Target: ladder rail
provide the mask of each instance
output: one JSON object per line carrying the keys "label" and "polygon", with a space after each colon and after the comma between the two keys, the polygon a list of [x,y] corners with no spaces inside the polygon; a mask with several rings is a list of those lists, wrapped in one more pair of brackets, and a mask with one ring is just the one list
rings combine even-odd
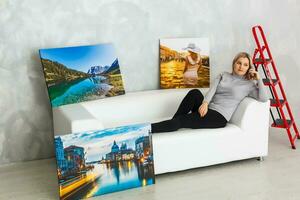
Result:
{"label": "ladder rail", "polygon": [[[294,122],[294,117],[293,117],[291,109],[287,100],[287,98],[281,82],[279,77],[279,73],[278,72],[274,61],[267,42],[263,31],[260,25],[258,28],[260,32],[264,42],[264,46],[267,51],[268,57],[270,60],[271,58],[271,65],[273,70],[275,74],[275,76],[278,81],[278,83],[280,90],[282,96],[284,101],[286,102],[286,107],[289,114],[290,119]],[[296,126],[295,127],[295,123],[293,123],[293,128],[294,128],[297,135],[299,135],[299,133]],[[279,100],[280,99],[276,98],[277,99],[277,103],[279,106]],[[283,120],[286,122],[286,119]],[[287,126],[287,122],[285,125]],[[262,50],[261,52],[263,52]],[[274,89],[275,91],[275,88]],[[285,116],[284,117],[285,119]]]}
{"label": "ladder rail", "polygon": [[[256,40],[257,49],[259,53],[259,57],[264,61],[266,60],[264,53],[264,50],[266,50],[268,55],[268,58],[271,59],[272,67],[274,71],[276,79],[279,80],[278,84],[280,84],[280,89],[282,94],[282,89],[281,82],[279,78],[278,73],[276,69],[273,61],[272,56],[269,49],[264,33],[261,27],[262,26],[255,26],[252,28],[252,32],[254,36],[255,42]],[[275,100],[277,101],[277,105],[280,105],[279,97],[275,87],[273,84],[271,86],[275,96]],[[287,124],[286,118],[282,109],[282,107],[280,107],[279,110],[281,115],[283,119],[283,122],[286,127],[288,127],[288,122]],[[271,74],[267,65],[263,62],[265,68],[269,79],[272,80],[272,78]],[[260,43],[257,33],[257,28],[259,32],[264,44],[263,43],[263,47]],[[286,101],[286,97],[284,96],[283,96],[285,101]]]}
{"label": "ladder rail", "polygon": [[[277,69],[268,45],[264,32],[261,26],[257,25],[252,28],[252,32],[254,32],[256,42],[260,50],[260,48],[261,48],[260,55],[262,55],[262,59],[264,60],[263,47],[266,49],[268,56],[269,59],[271,59],[271,65],[273,70],[275,74],[275,76],[278,81],[278,82],[280,89],[281,94],[284,100],[287,104],[287,110],[290,116],[292,121],[294,121],[294,119],[290,108],[287,101],[286,95],[285,93],[281,82],[279,76]],[[256,29],[258,29],[263,40],[264,44],[265,45],[261,47],[259,40],[257,34]],[[276,96],[277,103],[279,106],[279,100]]]}
{"label": "ladder rail", "polygon": [[[271,55],[266,39],[263,31],[261,27],[262,26],[257,25],[252,28],[252,32],[257,46],[257,48],[255,51],[255,55],[253,58],[253,64],[255,59],[255,58],[258,52],[259,52],[259,57],[264,61],[266,60],[264,54],[264,50],[267,50],[269,60],[270,58],[272,63],[273,63],[272,55]],[[266,72],[268,76],[268,77],[272,83],[273,86],[272,77],[272,76],[269,69],[267,65],[264,67],[266,68]],[[261,46],[257,33],[257,28],[259,32],[262,39],[263,39],[264,44],[265,45]],[[278,106],[280,104],[279,99],[277,93],[278,92],[275,92],[275,96],[277,101]],[[275,72],[276,79],[279,80],[279,78],[277,70],[273,72]],[[274,66],[272,64],[272,66],[274,70]],[[273,91],[275,88],[272,87]]]}
{"label": "ladder rail", "polygon": [[[295,143],[296,138],[300,139],[300,137],[291,109],[287,100],[285,92],[283,87],[274,61],[267,41],[263,30],[260,25],[255,25],[257,26],[252,27],[252,32],[256,44],[256,48],[253,55],[252,61],[257,71],[259,64],[261,64],[265,75],[267,79],[269,87],[271,93],[273,98],[273,102],[276,101],[276,105],[272,105],[276,107],[279,117],[281,120],[279,125],[277,126],[271,109],[270,107],[270,112],[275,125],[273,126],[280,128],[285,128],[287,132],[292,148],[296,150]],[[271,73],[268,66],[270,63],[272,68],[272,69],[276,78],[274,84]],[[276,89],[277,83],[283,100],[279,100],[279,94]],[[289,119],[286,118],[286,115],[283,109],[284,105],[285,105],[288,112]],[[291,133],[291,127],[294,127],[295,134],[294,138]],[[266,50],[266,55],[264,54]],[[257,61],[257,63],[254,62]],[[259,32],[259,37],[258,35]]]}
{"label": "ladder rail", "polygon": [[[264,45],[263,45],[267,51],[268,55],[271,60],[273,60],[270,50],[268,46],[268,44],[263,30],[261,26],[260,25],[256,25],[258,26],[254,26],[252,29],[252,32],[255,37],[256,43],[257,44],[259,45],[257,46],[261,48],[261,45],[260,45],[256,30],[257,29],[259,30],[262,40],[263,38]],[[264,54],[263,57],[264,59]]]}

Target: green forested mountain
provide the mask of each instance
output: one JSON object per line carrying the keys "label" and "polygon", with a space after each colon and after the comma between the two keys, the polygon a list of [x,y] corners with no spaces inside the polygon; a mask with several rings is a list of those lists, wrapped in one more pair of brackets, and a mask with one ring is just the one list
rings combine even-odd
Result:
{"label": "green forested mountain", "polygon": [[83,72],[72,69],[67,68],[66,66],[60,63],[51,61],[52,60],[46,59],[41,59],[43,67],[44,67],[44,71],[47,84],[53,84],[64,81],[72,81],[80,78],[84,78],[89,76],[88,74]]}

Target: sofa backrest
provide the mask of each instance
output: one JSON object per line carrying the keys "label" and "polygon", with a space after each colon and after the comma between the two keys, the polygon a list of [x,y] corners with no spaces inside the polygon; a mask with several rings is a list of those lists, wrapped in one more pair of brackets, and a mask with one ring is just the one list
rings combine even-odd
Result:
{"label": "sofa backrest", "polygon": [[[152,90],[135,92],[127,93],[124,95],[114,97],[107,99],[102,99],[94,101],[86,102],[81,103],[82,106],[96,118],[100,120],[103,123],[104,127],[112,127],[120,125],[136,123],[145,123],[156,120],[172,117],[175,113],[181,101],[191,88],[187,89],[170,89]],[[208,88],[201,88],[202,93],[204,94],[207,92]]]}

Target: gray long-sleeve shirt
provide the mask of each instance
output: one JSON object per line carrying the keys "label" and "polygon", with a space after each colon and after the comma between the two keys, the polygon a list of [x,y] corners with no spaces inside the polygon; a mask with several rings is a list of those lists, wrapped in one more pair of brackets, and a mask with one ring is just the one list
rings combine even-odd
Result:
{"label": "gray long-sleeve shirt", "polygon": [[204,101],[208,102],[208,108],[216,111],[223,115],[228,122],[230,120],[232,115],[240,103],[244,98],[248,96],[257,99],[258,101],[265,102],[269,99],[266,94],[263,83],[260,79],[256,81],[246,79],[242,76],[237,75],[226,72],[224,72],[218,75],[205,96]]}

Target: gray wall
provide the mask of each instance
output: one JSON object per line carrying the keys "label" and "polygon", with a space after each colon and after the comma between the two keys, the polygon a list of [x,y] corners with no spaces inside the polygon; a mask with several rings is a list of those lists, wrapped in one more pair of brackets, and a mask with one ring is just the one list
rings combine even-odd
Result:
{"label": "gray wall", "polygon": [[159,38],[176,37],[210,37],[211,78],[215,77],[219,72],[230,71],[231,60],[238,51],[247,51],[252,53],[254,43],[251,33],[251,26],[258,24],[263,25],[289,100],[299,125],[300,105],[300,93],[295,91],[300,84],[300,62],[298,58],[300,51],[298,47],[300,31],[299,23],[300,11],[300,2],[295,0],[282,1],[278,0],[247,0],[243,1],[235,0],[218,1],[214,0],[174,0],[170,1],[156,0],[85,0],[50,0],[46,1],[36,0],[0,0],[0,7],[0,151],[0,164],[28,160],[46,158],[53,156],[53,132],[50,106],[38,53],[38,49],[43,48],[58,47],[113,42],[116,47],[124,79],[126,91],[133,91],[159,89],[158,45]]}

